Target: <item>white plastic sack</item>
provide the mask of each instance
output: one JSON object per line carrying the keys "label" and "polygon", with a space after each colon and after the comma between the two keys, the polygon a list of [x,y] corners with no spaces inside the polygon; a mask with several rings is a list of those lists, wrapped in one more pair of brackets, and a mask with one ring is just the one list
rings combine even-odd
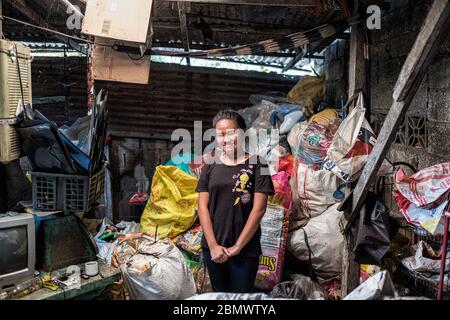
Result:
{"label": "white plastic sack", "polygon": [[[336,209],[340,204],[335,204],[318,216],[311,218],[305,226],[289,233],[287,249],[299,260],[308,264],[309,260],[309,253],[308,244],[311,251],[311,265],[320,280],[327,280],[342,274],[342,265],[344,242],[344,238],[339,227],[339,223],[342,213]],[[305,240],[305,234],[306,232],[308,245]]]}
{"label": "white plastic sack", "polygon": [[[366,110],[364,107],[363,94],[360,93],[355,107],[342,122],[334,136],[330,147],[327,151],[327,157],[324,162],[323,167],[339,176],[345,181],[355,181],[359,176],[366,162],[368,157],[377,141],[376,137],[365,117]],[[381,169],[381,173],[389,170],[390,166],[388,162],[384,161]]]}
{"label": "white plastic sack", "polygon": [[300,111],[295,111],[291,112],[285,116],[284,120],[280,126],[279,131],[280,129],[280,134],[284,134],[288,133],[297,122],[304,116],[303,112],[299,110]]}
{"label": "white plastic sack", "polygon": [[395,188],[407,199],[419,207],[428,207],[429,205],[441,203],[447,196],[450,191],[450,162],[437,164],[427,168],[423,169],[409,177],[404,172],[401,167],[395,174]]}
{"label": "white plastic sack", "polygon": [[414,225],[419,226],[427,231],[431,234],[436,235],[442,235],[444,231],[444,213],[450,209],[448,207],[450,200],[446,200],[434,208],[428,209],[420,207],[410,201],[401,194],[398,190],[394,190],[393,194],[396,202],[402,214],[408,222]]}
{"label": "white plastic sack", "polygon": [[291,220],[298,221],[300,225],[301,222],[317,216],[321,214],[330,206],[343,200],[348,193],[348,189],[340,178],[328,170],[315,170],[302,163],[298,163],[297,174],[291,180],[291,185],[293,196],[294,208],[296,209]]}
{"label": "white plastic sack", "polygon": [[379,300],[388,298],[392,297],[397,299],[398,295],[388,271],[385,270],[374,275],[368,279],[346,296],[343,300]]}
{"label": "white plastic sack", "polygon": [[293,154],[298,154],[299,144],[301,140],[301,137],[308,126],[308,125],[307,121],[303,121],[305,122],[296,123],[291,129],[287,137],[287,140],[292,150]]}
{"label": "white plastic sack", "polygon": [[443,234],[444,230],[444,213],[450,211],[450,198],[449,194],[450,190],[450,162],[438,164],[424,169],[410,176],[406,175],[401,167],[395,174],[395,184],[394,197],[401,212],[408,222],[421,227],[434,235]]}
{"label": "white plastic sack", "polygon": [[278,108],[278,105],[266,100],[262,100],[260,103],[248,108],[242,109],[237,111],[244,119],[248,128],[252,127],[257,128],[272,128],[269,120],[271,113]]}
{"label": "white plastic sack", "polygon": [[[402,263],[407,269],[427,274],[435,274],[439,273],[440,267],[440,254],[436,253],[427,243],[423,241],[419,241],[417,245],[417,249],[414,256],[409,257],[402,259]],[[450,257],[447,257],[445,265],[445,270],[449,270],[450,266]],[[434,254],[435,258],[433,259],[428,256],[433,256]]]}
{"label": "white plastic sack", "polygon": [[196,288],[193,276],[186,263],[180,250],[168,239],[162,240],[156,239],[147,235],[141,234],[135,239],[126,240],[119,245],[116,249],[116,255],[123,277],[125,286],[132,300],[147,300],[186,299],[192,296],[196,293]]}

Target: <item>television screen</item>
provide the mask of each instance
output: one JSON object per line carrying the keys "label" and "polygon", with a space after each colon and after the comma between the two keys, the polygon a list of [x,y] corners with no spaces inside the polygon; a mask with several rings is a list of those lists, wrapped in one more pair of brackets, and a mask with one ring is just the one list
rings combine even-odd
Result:
{"label": "television screen", "polygon": [[22,270],[27,268],[28,249],[27,230],[27,226],[19,226],[10,228],[0,229],[0,275],[14,272]]}

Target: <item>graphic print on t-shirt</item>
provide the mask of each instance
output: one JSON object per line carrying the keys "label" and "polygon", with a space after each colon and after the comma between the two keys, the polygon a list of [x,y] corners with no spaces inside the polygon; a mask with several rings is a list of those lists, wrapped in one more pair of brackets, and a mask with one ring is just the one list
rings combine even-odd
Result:
{"label": "graphic print on t-shirt", "polygon": [[249,165],[249,169],[241,169],[240,172],[232,177],[235,181],[235,185],[233,189],[232,188],[233,193],[240,193],[235,197],[234,205],[241,203],[245,204],[251,202],[251,195],[247,189],[252,187],[252,183],[249,176],[253,174],[253,165]]}

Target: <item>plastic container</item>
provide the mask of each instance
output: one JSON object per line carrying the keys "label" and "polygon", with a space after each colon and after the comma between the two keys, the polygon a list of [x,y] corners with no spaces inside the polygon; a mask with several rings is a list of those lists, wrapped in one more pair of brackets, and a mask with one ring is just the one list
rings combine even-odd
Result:
{"label": "plastic container", "polygon": [[58,211],[58,210],[77,212],[84,212],[89,210],[94,204],[96,200],[102,196],[104,189],[104,184],[105,166],[101,171],[91,176],[44,173],[36,172],[31,172],[32,180],[32,189],[33,211]]}
{"label": "plastic container", "polygon": [[33,278],[25,281],[16,285],[13,289],[3,292],[0,295],[0,300],[18,299],[38,290],[42,288],[43,287],[43,283],[40,277],[33,277]]}

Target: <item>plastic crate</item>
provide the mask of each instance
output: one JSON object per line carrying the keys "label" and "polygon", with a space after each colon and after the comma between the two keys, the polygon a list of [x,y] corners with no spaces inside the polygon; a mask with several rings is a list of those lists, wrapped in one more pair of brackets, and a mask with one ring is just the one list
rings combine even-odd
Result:
{"label": "plastic crate", "polygon": [[32,182],[32,190],[33,210],[38,211],[57,211],[86,212],[94,205],[95,201],[103,195],[104,187],[105,167],[101,171],[91,176],[74,175],[31,172]]}

